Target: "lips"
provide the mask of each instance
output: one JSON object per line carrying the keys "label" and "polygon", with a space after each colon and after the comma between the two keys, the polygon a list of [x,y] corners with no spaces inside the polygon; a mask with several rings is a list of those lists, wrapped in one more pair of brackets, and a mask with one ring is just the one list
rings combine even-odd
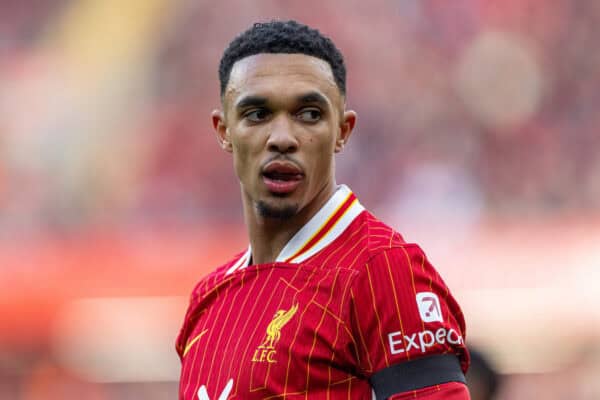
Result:
{"label": "lips", "polygon": [[280,161],[272,161],[263,168],[262,173],[263,181],[270,192],[278,194],[286,194],[290,193],[296,189],[304,178],[302,170],[292,163]]}

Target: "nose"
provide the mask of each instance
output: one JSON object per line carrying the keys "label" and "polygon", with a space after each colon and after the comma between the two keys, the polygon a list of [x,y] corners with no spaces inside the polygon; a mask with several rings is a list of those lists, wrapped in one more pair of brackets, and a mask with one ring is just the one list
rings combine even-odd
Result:
{"label": "nose", "polygon": [[267,146],[269,151],[281,153],[288,153],[295,152],[298,147],[298,142],[296,136],[294,135],[292,122],[288,116],[284,115],[279,115],[271,121],[269,137],[267,141]]}

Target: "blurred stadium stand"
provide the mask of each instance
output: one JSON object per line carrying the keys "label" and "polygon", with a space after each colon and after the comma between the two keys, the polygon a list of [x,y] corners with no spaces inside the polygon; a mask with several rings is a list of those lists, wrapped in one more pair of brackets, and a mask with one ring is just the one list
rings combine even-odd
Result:
{"label": "blurred stadium stand", "polygon": [[465,308],[469,340],[485,351],[504,377],[498,400],[553,399],[591,400],[600,398],[600,137],[600,34],[600,2],[593,0],[454,0],[392,0],[328,2],[145,0],[2,0],[0,16],[0,371],[0,399],[170,399],[176,396],[178,367],[173,345],[192,285],[216,265],[245,246],[238,187],[227,155],[218,150],[209,121],[209,111],[219,106],[217,66],[223,47],[239,32],[260,19],[293,18],[315,26],[334,39],[347,55],[349,106],[359,113],[358,131],[338,161],[338,181],[349,184],[367,207],[424,248]]}

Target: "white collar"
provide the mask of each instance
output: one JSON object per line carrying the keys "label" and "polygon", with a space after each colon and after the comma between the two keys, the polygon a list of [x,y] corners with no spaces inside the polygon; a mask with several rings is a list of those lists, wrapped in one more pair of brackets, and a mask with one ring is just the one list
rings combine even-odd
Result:
{"label": "white collar", "polygon": [[[319,211],[296,233],[284,247],[276,259],[275,262],[300,263],[323,249],[341,235],[344,231],[364,209],[350,189],[345,185],[340,185],[331,197]],[[248,266],[251,259],[251,246],[226,273],[228,274]]]}

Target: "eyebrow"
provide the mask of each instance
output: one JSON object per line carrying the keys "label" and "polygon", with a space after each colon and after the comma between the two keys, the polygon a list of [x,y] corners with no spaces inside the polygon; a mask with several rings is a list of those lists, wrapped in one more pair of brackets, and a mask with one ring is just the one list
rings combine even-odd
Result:
{"label": "eyebrow", "polygon": [[325,97],[321,94],[318,92],[309,92],[309,93],[302,95],[297,98],[298,103],[315,103],[320,105],[324,107],[326,107],[329,103]]}
{"label": "eyebrow", "polygon": [[[253,95],[249,95],[242,98],[238,101],[235,107],[238,110],[250,107],[260,107],[264,106],[268,103],[268,99],[266,97]],[[324,96],[318,92],[313,91],[299,96],[296,99],[297,102],[303,104],[308,104],[310,103],[317,104],[323,107],[327,107],[329,103],[325,96]]]}
{"label": "eyebrow", "polygon": [[263,106],[267,104],[267,98],[261,96],[257,96],[252,95],[244,97],[237,102],[236,107],[238,109],[255,106]]}

